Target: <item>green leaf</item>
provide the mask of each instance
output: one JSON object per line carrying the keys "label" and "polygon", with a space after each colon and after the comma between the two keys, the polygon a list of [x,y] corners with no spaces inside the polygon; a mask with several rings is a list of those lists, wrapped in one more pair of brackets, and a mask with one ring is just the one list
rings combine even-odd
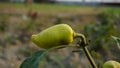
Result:
{"label": "green leaf", "polygon": [[101,68],[101,66],[103,63],[102,59],[98,53],[94,51],[90,52],[92,53],[92,56],[96,58],[98,62],[98,68]]}
{"label": "green leaf", "polygon": [[100,57],[98,53],[94,51],[91,52],[93,56],[97,59],[100,59]]}
{"label": "green leaf", "polygon": [[118,47],[120,50],[120,38],[113,36],[111,37],[115,40]]}
{"label": "green leaf", "polygon": [[[48,53],[53,50],[65,47],[76,47],[74,46],[62,45],[63,46],[58,46],[45,50],[41,50],[36,52],[29,57],[24,60],[20,66],[20,68],[39,68],[39,65],[42,60],[46,55]],[[62,64],[60,62],[56,61],[61,67],[62,68],[64,68],[64,66],[62,66]]]}
{"label": "green leaf", "polygon": [[[32,68],[33,65],[38,58],[40,56],[46,51],[43,50],[39,50],[41,51],[38,51],[33,54],[24,60],[20,66],[20,68]],[[39,59],[39,61],[40,61],[40,60]]]}
{"label": "green leaf", "polygon": [[[37,58],[35,62],[32,64],[31,68],[38,68],[41,60],[44,58],[47,53],[51,51],[56,49],[61,48],[68,46],[69,45],[61,45],[63,46],[58,46],[45,50],[43,54]],[[63,68],[63,67],[62,66],[62,68]]]}

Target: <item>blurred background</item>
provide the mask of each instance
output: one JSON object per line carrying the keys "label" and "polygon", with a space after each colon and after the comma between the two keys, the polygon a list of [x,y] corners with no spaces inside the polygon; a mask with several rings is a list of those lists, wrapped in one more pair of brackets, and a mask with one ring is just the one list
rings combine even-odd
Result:
{"label": "blurred background", "polygon": [[[120,6],[120,0],[0,0],[0,68],[19,68],[19,67],[23,60],[31,55],[35,52],[39,50],[42,50],[42,48],[38,47],[32,42],[30,38],[32,34],[38,33],[43,30],[47,28],[56,24],[64,23],[68,24],[77,32],[82,33],[86,36],[87,40],[90,40],[88,48],[92,56],[99,67],[106,61],[109,60],[115,60],[119,62],[120,62],[120,48],[119,50],[116,43],[111,36],[113,36],[120,37],[120,9],[119,4]],[[65,68],[69,67],[70,68],[92,68],[86,56],[82,50],[82,49],[78,52],[71,52],[77,48],[70,47],[66,47],[68,48],[58,49],[60,50],[50,52],[43,60],[41,64],[40,63],[40,68]],[[76,39],[71,45],[78,45]]]}

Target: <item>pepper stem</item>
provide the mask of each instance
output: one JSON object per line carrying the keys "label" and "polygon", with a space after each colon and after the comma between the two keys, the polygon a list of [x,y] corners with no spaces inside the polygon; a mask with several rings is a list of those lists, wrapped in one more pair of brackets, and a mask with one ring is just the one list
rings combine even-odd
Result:
{"label": "pepper stem", "polygon": [[82,47],[87,57],[93,68],[97,68],[97,66],[89,52],[87,48],[85,47],[87,46],[83,47]]}
{"label": "pepper stem", "polygon": [[74,38],[74,39],[77,38],[81,38],[83,44],[86,45],[87,45],[87,43],[86,39],[84,35],[79,33],[75,33]]}
{"label": "pepper stem", "polygon": [[79,43],[79,46],[82,47],[82,48],[84,51],[87,57],[93,68],[97,68],[97,66],[95,62],[89,52],[86,46],[87,44],[87,42],[85,36],[82,34],[76,33],[74,37],[75,38],[81,38],[82,42]]}

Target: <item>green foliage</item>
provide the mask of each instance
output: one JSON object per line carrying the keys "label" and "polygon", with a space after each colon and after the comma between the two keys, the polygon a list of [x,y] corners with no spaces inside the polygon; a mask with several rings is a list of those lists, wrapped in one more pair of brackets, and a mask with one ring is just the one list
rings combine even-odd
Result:
{"label": "green foliage", "polygon": [[[46,51],[43,50],[41,50],[34,53],[34,54],[25,59],[21,65],[20,64],[20,68],[38,68],[38,64],[34,63],[40,61],[39,59],[38,61],[39,56],[40,56]],[[35,66],[35,64],[36,64],[36,65]]]}
{"label": "green foliage", "polygon": [[119,49],[120,49],[120,38],[113,36],[112,37],[115,41]]}
{"label": "green foliage", "polygon": [[[20,66],[20,68],[39,68],[40,62],[41,64],[42,59],[46,57],[46,54],[53,50],[63,47],[66,47],[68,45],[64,45],[62,46],[58,46],[45,50],[41,50],[36,52],[24,60]],[[58,61],[60,60],[55,60],[55,62],[59,64],[61,68],[64,68],[61,62]]]}
{"label": "green foliage", "polygon": [[102,68],[101,67],[103,63],[103,60],[102,59],[98,53],[94,51],[91,52],[92,56],[96,58],[98,62],[98,66],[97,64],[98,68]]}
{"label": "green foliage", "polygon": [[7,25],[9,17],[6,15],[2,15],[2,19],[0,19],[0,31],[4,31],[3,32],[7,29]]}
{"label": "green foliage", "polygon": [[5,31],[6,27],[7,26],[5,22],[1,22],[0,25],[0,31]]}
{"label": "green foliage", "polygon": [[[90,41],[90,45],[89,47],[90,51],[95,58],[96,60],[97,58],[98,66],[99,67],[101,68],[101,66],[103,63],[105,61],[109,59],[116,59],[113,57],[120,57],[118,56],[113,55],[111,54],[116,52],[112,52],[111,53],[110,48],[111,50],[115,48],[116,47],[112,47],[114,41],[112,40],[111,42],[110,37],[112,36],[112,38],[116,41],[118,48],[120,48],[120,39],[111,35],[118,35],[119,34],[118,31],[118,27],[117,29],[114,27],[119,26],[118,22],[119,24],[118,20],[119,22],[120,16],[120,12],[116,12],[112,9],[111,11],[110,8],[108,12],[108,10],[100,13],[97,15],[97,22],[93,22],[85,26],[84,31],[84,32],[86,36],[91,42]],[[116,23],[117,21],[118,23],[117,22],[117,26]]]}

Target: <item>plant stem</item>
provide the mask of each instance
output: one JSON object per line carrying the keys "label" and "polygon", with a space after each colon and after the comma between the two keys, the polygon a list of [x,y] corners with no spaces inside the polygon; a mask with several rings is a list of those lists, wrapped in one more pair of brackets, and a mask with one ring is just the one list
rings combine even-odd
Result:
{"label": "plant stem", "polygon": [[82,47],[87,57],[91,64],[93,68],[97,68],[97,66],[94,61],[87,48],[86,47],[85,45],[84,47]]}
{"label": "plant stem", "polygon": [[93,68],[97,68],[97,66],[89,52],[87,48],[86,49],[87,42],[85,36],[82,34],[76,33],[74,38],[81,38],[82,41],[79,43],[79,46],[82,47],[87,57],[91,64]]}
{"label": "plant stem", "polygon": [[81,38],[81,39],[84,45],[85,44],[86,46],[87,42],[86,39],[84,35],[79,33],[75,33],[74,38],[74,39],[77,38]]}

